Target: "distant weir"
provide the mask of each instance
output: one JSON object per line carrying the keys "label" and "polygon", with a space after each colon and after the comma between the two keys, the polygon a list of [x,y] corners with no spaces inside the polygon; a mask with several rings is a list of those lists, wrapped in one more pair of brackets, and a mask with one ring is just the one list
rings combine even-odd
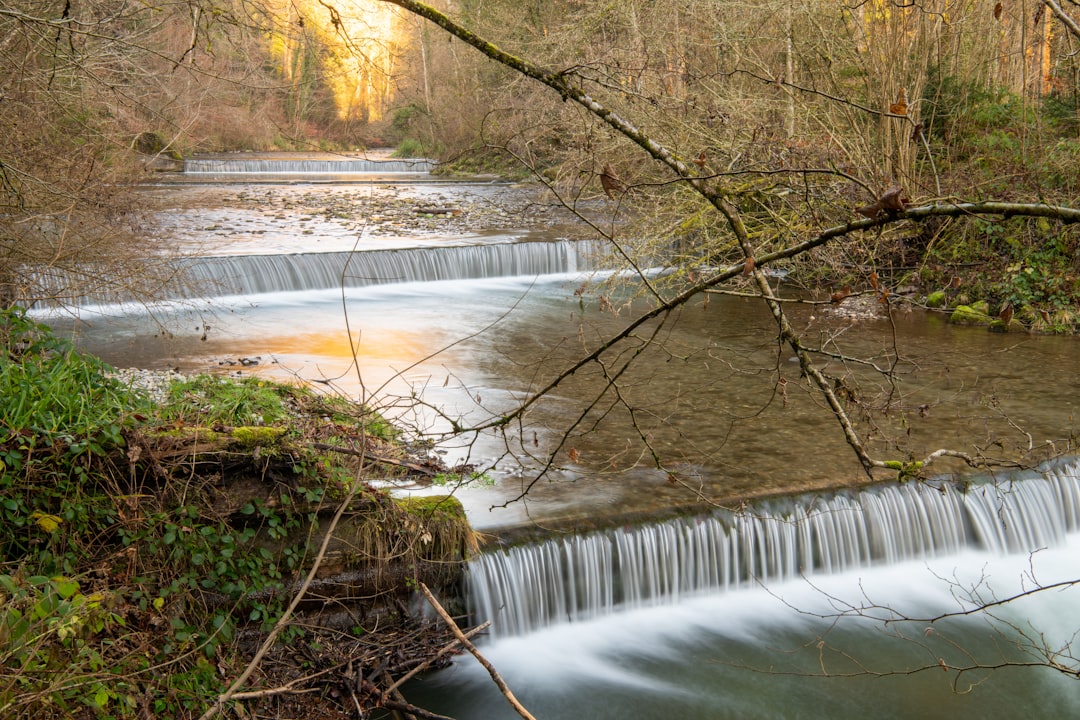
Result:
{"label": "distant weir", "polygon": [[468,595],[476,623],[491,619],[493,636],[521,636],[554,624],[585,620],[627,609],[677,603],[680,599],[795,579],[816,574],[839,573],[872,566],[954,554],[969,548],[1000,554],[1026,553],[1063,543],[1066,534],[1080,530],[1080,458],[1006,480],[963,483],[947,481],[892,484],[826,496],[764,502],[739,513],[725,512],[577,535],[482,553],[468,564]]}
{"label": "distant weir", "polygon": [[427,159],[391,159],[381,160],[362,158],[268,158],[264,157],[242,158],[215,158],[189,158],[184,161],[184,174],[219,174],[236,173],[259,174],[336,174],[340,175],[355,174],[425,174],[430,172],[434,163]]}

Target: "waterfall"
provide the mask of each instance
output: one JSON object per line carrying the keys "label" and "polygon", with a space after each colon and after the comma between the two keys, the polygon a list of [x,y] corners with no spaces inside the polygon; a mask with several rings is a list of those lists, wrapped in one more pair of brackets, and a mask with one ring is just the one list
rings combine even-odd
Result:
{"label": "waterfall", "polygon": [[226,173],[271,174],[428,174],[435,163],[427,159],[376,159],[345,157],[301,157],[283,158],[266,157],[246,158],[220,157],[191,158],[184,161],[184,174]]}
{"label": "waterfall", "polygon": [[879,485],[856,492],[839,492],[830,496],[766,502],[738,513],[724,511],[652,524],[601,531],[481,553],[468,566],[468,591],[476,622],[491,620],[494,635],[521,635],[557,623],[587,619],[624,609],[673,603],[684,597],[780,582],[818,573],[837,573],[875,565],[953,554],[972,547],[999,554],[1025,553],[1062,543],[1066,534],[1080,529],[1080,459],[1009,479],[966,483],[946,481]]}
{"label": "waterfall", "polygon": [[[281,255],[205,256],[182,261],[171,275],[171,280],[153,300],[174,300],[312,290],[448,280],[465,280],[584,272],[594,269],[598,246],[594,241],[561,240],[478,244],[459,246],[436,246],[350,252],[305,253]],[[65,297],[69,287],[77,287],[76,280],[61,273],[43,273],[36,278],[41,297]],[[138,298],[125,294],[122,288],[108,294],[96,293],[78,299],[83,305],[125,302]]]}

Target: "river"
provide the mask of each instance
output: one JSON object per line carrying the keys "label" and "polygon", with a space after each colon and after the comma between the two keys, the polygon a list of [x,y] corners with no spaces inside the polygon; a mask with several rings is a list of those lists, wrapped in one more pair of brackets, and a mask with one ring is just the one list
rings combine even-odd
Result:
{"label": "river", "polygon": [[[454,463],[467,461],[486,473],[483,480],[455,489],[476,528],[495,537],[510,528],[592,528],[601,519],[741,502],[742,498],[857,483],[861,472],[837,425],[805,383],[787,350],[776,345],[772,321],[759,303],[739,297],[703,297],[638,333],[655,337],[576,372],[506,431],[446,436],[450,421],[469,426],[503,415],[646,307],[629,286],[605,287],[607,264],[594,258],[582,231],[533,190],[485,182],[450,183],[384,166],[380,172],[207,173],[146,188],[159,207],[155,241],[188,252],[203,281],[150,308],[99,303],[53,323],[114,365],[272,375],[336,390],[378,406]],[[550,626],[490,642],[485,648],[538,716],[551,718],[902,717],[1065,715],[1079,700],[1073,681],[1048,670],[906,672],[955,650],[946,665],[959,666],[964,657],[1024,658],[1003,646],[1018,639],[1002,622],[1034,627],[1060,646],[1069,642],[1076,593],[1043,594],[996,624],[983,618],[895,626],[856,618],[823,619],[836,597],[852,603],[871,596],[914,615],[929,616],[958,606],[955,593],[992,574],[998,594],[1070,575],[1076,536],[1067,532],[1058,546],[1035,556],[975,548],[804,578],[787,578],[737,592],[717,592]],[[882,382],[855,361],[831,360],[830,372],[851,371],[863,400],[877,407],[867,441],[878,456],[907,460],[941,447],[1003,456],[1020,450],[1036,461],[1070,449],[1076,432],[1078,341],[948,325],[941,316],[898,306],[891,319],[849,317],[827,306],[793,306],[794,324],[835,352],[897,367],[896,385]],[[476,665],[463,662],[410,688],[410,698],[463,719],[510,716]],[[597,389],[635,352],[634,362],[617,378],[621,405]],[[657,451],[664,469],[655,468],[641,438]],[[448,488],[409,486],[403,492],[446,492]],[[416,214],[417,207],[461,212]],[[903,396],[907,414],[891,403]]]}

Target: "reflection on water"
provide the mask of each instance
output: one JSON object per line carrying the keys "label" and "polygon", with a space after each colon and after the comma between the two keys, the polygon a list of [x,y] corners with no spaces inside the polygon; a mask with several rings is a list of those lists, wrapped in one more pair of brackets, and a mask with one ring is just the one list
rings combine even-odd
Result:
{"label": "reflection on water", "polygon": [[[453,459],[497,465],[496,485],[463,493],[480,527],[515,522],[527,511],[533,519],[602,512],[625,512],[716,499],[731,500],[772,487],[797,488],[859,479],[860,469],[830,414],[807,388],[788,352],[774,343],[767,313],[749,301],[730,299],[690,308],[637,334],[650,339],[580,369],[501,438],[489,433],[454,448]],[[215,369],[223,358],[262,357],[256,371],[311,380],[328,380],[354,397],[376,395],[391,406],[418,394],[444,414],[478,424],[508,410],[626,322],[574,297],[581,278],[552,277],[433,283],[349,290],[344,301],[339,291],[249,297],[156,315],[170,329],[166,335],[141,316],[92,318],[78,327],[80,343],[116,365]],[[1076,427],[1075,339],[996,334],[937,323],[921,313],[897,314],[896,329],[902,339],[898,385],[892,388],[854,364],[867,403],[903,400],[910,410],[903,418],[896,408],[871,416],[867,440],[879,456],[906,459],[944,446],[999,455],[1051,442],[1066,451]],[[850,324],[822,318],[810,327],[834,333],[836,349],[893,363],[892,329],[884,320]],[[529,489],[529,508],[488,512],[527,487],[554,454],[552,473]],[[632,365],[619,376],[617,398],[610,392],[583,415],[603,384],[632,357]],[[448,427],[433,414],[409,418],[425,433],[439,433]],[[666,471],[654,470],[642,436],[662,460]],[[844,371],[833,361],[829,372]],[[616,399],[635,408],[632,415]]]}

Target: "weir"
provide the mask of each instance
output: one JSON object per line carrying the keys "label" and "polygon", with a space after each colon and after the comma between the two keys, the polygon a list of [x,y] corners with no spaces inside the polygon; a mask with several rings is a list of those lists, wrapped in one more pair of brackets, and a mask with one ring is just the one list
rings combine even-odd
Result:
{"label": "weir", "polygon": [[200,157],[184,159],[184,174],[232,174],[236,173],[255,174],[334,174],[338,175],[361,174],[427,174],[435,164],[429,159],[378,159],[343,157],[294,157],[284,158],[263,157],[247,158]]}
{"label": "weir", "polygon": [[[361,287],[401,283],[483,279],[585,272],[596,269],[599,246],[593,241],[560,240],[477,244],[347,252],[305,253],[282,255],[207,256],[182,261],[175,269],[172,279],[154,299],[183,300],[214,297],[331,289],[341,287]],[[57,272],[38,276],[41,297],[63,297],[69,294],[66,288],[77,287],[77,279]],[[97,292],[79,299],[83,305],[92,305],[127,302],[135,299],[121,288],[106,295]]]}
{"label": "weir", "polygon": [[468,594],[475,622],[492,621],[491,632],[495,637],[522,635],[559,623],[590,619],[626,609],[674,603],[683,598],[777,583],[801,577],[953,554],[971,548],[998,554],[1025,553],[1062,544],[1067,534],[1080,529],[1080,458],[1005,480],[912,482],[869,487],[860,491],[761,503],[737,514],[728,511],[554,539],[483,553],[468,563]]}
{"label": "weir", "polygon": [[178,291],[181,297],[201,297],[211,295],[257,294],[418,282],[479,279],[515,276],[530,276],[578,272],[592,269],[591,254],[592,242],[554,241],[550,242],[523,242],[395,249],[372,251],[212,257],[199,258],[186,265]]}

